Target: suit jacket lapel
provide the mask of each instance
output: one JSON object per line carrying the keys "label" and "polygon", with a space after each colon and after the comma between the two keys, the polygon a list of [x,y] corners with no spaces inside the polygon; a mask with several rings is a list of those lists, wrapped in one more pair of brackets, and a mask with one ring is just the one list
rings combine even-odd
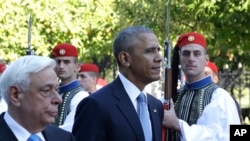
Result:
{"label": "suit jacket lapel", "polygon": [[5,121],[3,117],[4,117],[4,113],[3,112],[0,116],[0,128],[1,126],[0,131],[1,136],[0,137],[0,141],[18,141],[14,134]]}
{"label": "suit jacket lapel", "polygon": [[52,131],[49,124],[42,132],[43,135],[46,141],[54,140],[57,139],[53,137],[56,136],[58,136],[54,134],[53,129]]}
{"label": "suit jacket lapel", "polygon": [[152,96],[148,94],[147,99],[148,97],[148,107],[151,121],[153,136],[153,140],[158,140],[158,138],[154,135],[158,135],[161,131],[160,130],[156,130],[156,129],[160,129],[160,128],[162,125],[162,121],[160,121],[159,116],[161,115],[158,113],[162,111],[158,111],[159,109],[158,110],[157,106],[153,100]]}
{"label": "suit jacket lapel", "polygon": [[120,78],[119,80],[119,76],[115,81],[114,79],[114,85],[113,90],[114,88],[114,92],[113,94],[115,98],[116,96],[117,101],[117,105],[121,112],[127,120],[130,126],[133,130],[134,131],[138,138],[138,140],[144,140],[143,130],[141,126],[140,121],[138,117],[137,113],[131,101],[122,84]]}

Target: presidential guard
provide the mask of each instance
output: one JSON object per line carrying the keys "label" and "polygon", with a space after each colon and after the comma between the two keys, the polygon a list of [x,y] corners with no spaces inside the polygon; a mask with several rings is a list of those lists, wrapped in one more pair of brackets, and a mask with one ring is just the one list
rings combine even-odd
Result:
{"label": "presidential guard", "polygon": [[78,80],[76,79],[80,66],[78,62],[78,52],[77,48],[73,45],[69,43],[62,43],[55,46],[52,51],[52,55],[51,57],[55,59],[57,63],[56,69],[55,70],[59,79],[60,83],[59,90],[58,88],[58,93],[62,96],[63,102],[58,106],[59,110],[57,118],[56,116],[56,120],[55,124],[64,129],[71,132],[74,121],[75,112],[78,105],[80,101],[89,95],[88,92],[83,89],[80,84]]}
{"label": "presidential guard", "polygon": [[[238,115],[237,106],[235,102],[229,93],[224,89],[218,86],[213,82],[211,77],[205,74],[205,67],[209,60],[207,53],[207,45],[205,37],[201,34],[196,32],[189,32],[179,36],[175,49],[178,53],[172,58],[174,59],[179,58],[179,62],[181,66],[181,68],[185,75],[186,79],[184,87],[179,90],[175,103],[175,105],[171,99],[170,110],[164,110],[164,118],[163,125],[168,128],[172,129],[169,133],[168,137],[171,138],[167,141],[188,141],[186,140],[195,141],[205,141],[203,140],[224,141],[229,140],[229,125],[234,124],[241,124],[240,119]],[[178,67],[178,62],[176,65],[175,67]]]}
{"label": "presidential guard", "polygon": [[99,70],[98,66],[92,63],[85,63],[81,65],[80,70],[78,74],[78,77],[77,77],[80,82],[80,83],[85,90],[89,92],[89,94],[90,94],[96,91],[97,90],[97,86],[99,75]]}

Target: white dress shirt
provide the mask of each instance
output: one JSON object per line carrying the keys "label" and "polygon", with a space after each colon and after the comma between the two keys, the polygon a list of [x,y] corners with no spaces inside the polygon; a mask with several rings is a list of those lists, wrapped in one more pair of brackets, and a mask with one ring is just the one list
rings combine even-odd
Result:
{"label": "white dress shirt", "polygon": [[135,109],[137,112],[137,100],[136,100],[140,93],[143,92],[146,96],[147,99],[147,96],[145,88],[143,91],[141,91],[132,83],[123,75],[120,72],[119,74],[119,78],[120,78],[124,88],[125,88],[125,90],[127,93],[131,101],[132,102]]}
{"label": "white dress shirt", "polygon": [[[26,141],[29,137],[32,134],[30,133],[24,128],[19,124],[9,115],[8,110],[4,115],[4,119],[9,127],[12,131],[18,140],[19,141]],[[36,133],[40,138],[42,141],[46,141],[45,140],[41,132],[37,133]]]}

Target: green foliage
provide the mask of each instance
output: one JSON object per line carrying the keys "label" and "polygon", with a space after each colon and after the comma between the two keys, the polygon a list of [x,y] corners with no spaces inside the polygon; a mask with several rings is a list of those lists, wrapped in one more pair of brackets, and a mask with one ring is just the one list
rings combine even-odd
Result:
{"label": "green foliage", "polygon": [[19,56],[25,55],[25,49],[27,46],[27,33],[28,29],[27,24],[28,15],[32,14],[32,24],[31,49],[33,49],[37,55],[49,56],[52,49],[57,43],[65,42],[69,42],[78,47],[80,54],[79,60],[82,62],[94,62],[102,69],[111,65],[110,61],[108,59],[112,59],[112,42],[114,30],[117,22],[116,17],[117,16],[110,6],[112,1],[94,0],[89,1],[79,0],[67,0],[63,1],[59,0],[49,0],[45,1],[41,0],[10,0],[0,2],[1,15],[0,22],[2,26],[1,31],[0,43],[1,45],[0,56],[8,62],[15,60]]}
{"label": "green foliage", "polygon": [[[167,4],[166,0],[67,0],[8,0],[0,1],[0,21],[1,25],[0,32],[0,56],[8,62],[14,60],[20,56],[25,55],[25,49],[27,46],[27,23],[28,15],[31,14],[33,19],[32,28],[31,47],[37,55],[49,56],[52,48],[58,43],[63,42],[70,42],[79,48],[80,54],[79,58],[81,62],[93,62],[98,64],[104,76],[109,73],[113,73],[116,66],[113,61],[112,52],[112,43],[115,36],[121,29],[130,25],[144,25],[149,27],[155,32],[163,46],[166,35],[166,26]],[[250,66],[248,59],[250,54],[249,41],[250,35],[249,31],[250,21],[250,4],[249,0],[232,0],[228,1],[218,0],[184,0],[172,1],[170,11],[170,39],[174,45],[178,36],[184,32],[195,31],[202,33],[206,36],[208,45],[210,58],[216,62],[221,69],[224,64],[229,64],[231,69],[236,69],[238,62],[241,62],[246,68]]]}
{"label": "green foliage", "polygon": [[[222,68],[223,64],[229,64],[231,69],[237,69],[238,62],[240,62],[245,66],[249,67],[249,62],[245,60],[249,57],[249,40],[250,36],[249,32],[250,20],[248,17],[250,16],[249,10],[250,10],[249,0],[244,0],[222,1],[216,0],[212,1],[208,0],[204,1],[199,1],[197,0],[192,3],[188,3],[187,1],[183,1],[183,4],[179,4],[182,2],[178,2],[178,6],[175,12],[182,13],[181,19],[183,23],[189,23],[184,25],[182,29],[181,27],[181,32],[186,31],[197,31],[202,33],[206,35],[207,39],[208,46],[210,58],[213,60]],[[173,16],[180,17],[176,14],[173,14]],[[176,20],[172,22],[176,24]]]}

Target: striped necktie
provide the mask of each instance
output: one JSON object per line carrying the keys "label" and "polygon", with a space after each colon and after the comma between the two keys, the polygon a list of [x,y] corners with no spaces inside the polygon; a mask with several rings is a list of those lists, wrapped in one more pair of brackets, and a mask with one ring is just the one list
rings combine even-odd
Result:
{"label": "striped necktie", "polygon": [[148,108],[146,100],[146,96],[142,93],[137,97],[138,106],[138,110],[137,110],[140,121],[143,129],[145,140],[146,141],[152,141],[152,132],[150,118],[148,110]]}
{"label": "striped necktie", "polygon": [[28,137],[27,141],[41,141],[40,137],[39,136],[35,134],[31,134],[29,138]]}

